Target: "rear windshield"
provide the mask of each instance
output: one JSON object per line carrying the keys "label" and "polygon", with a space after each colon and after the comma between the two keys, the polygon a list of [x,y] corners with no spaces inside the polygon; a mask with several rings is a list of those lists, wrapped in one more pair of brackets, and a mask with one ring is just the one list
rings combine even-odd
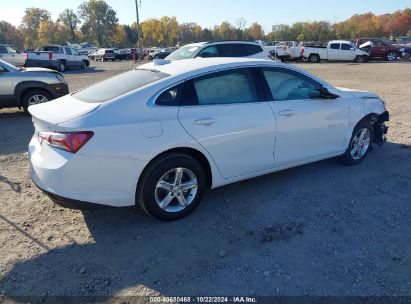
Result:
{"label": "rear windshield", "polygon": [[83,101],[93,103],[99,103],[107,101],[154,82],[165,78],[171,75],[169,75],[155,70],[136,69],[131,71],[118,75],[86,88],[75,93],[71,96]]}
{"label": "rear windshield", "polygon": [[105,52],[106,54],[109,53],[114,53],[114,50],[106,50]]}

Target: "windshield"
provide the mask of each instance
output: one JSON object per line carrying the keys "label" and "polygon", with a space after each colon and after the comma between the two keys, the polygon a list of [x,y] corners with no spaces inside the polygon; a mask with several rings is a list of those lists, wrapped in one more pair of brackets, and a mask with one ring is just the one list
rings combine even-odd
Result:
{"label": "windshield", "polygon": [[154,70],[135,69],[131,71],[115,76],[74,93],[72,96],[83,101],[93,103],[99,103],[107,101],[142,87],[149,84],[170,76],[170,75]]}
{"label": "windshield", "polygon": [[194,58],[194,55],[196,52],[200,47],[200,46],[187,45],[187,46],[182,47],[179,49],[173,52],[168,56],[165,58],[168,60],[178,60]]}

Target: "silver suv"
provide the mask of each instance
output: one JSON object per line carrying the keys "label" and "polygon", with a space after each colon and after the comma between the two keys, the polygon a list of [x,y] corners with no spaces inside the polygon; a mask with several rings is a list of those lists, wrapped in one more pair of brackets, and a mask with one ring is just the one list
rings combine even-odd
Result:
{"label": "silver suv", "polygon": [[63,76],[59,73],[50,69],[40,68],[18,68],[0,59],[0,108],[15,107],[23,108],[26,113],[28,108],[31,105],[42,103],[65,95],[69,93],[68,85]]}
{"label": "silver suv", "polygon": [[245,41],[210,41],[208,42],[204,42],[189,44],[184,46],[173,52],[164,59],[169,60],[175,60],[188,59],[200,57],[202,58],[219,57],[243,57],[263,59],[269,60],[273,59],[272,55],[258,43]]}

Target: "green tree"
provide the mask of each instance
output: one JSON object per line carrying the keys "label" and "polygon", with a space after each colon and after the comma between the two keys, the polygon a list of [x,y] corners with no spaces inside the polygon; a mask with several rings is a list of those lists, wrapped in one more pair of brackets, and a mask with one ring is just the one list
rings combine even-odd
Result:
{"label": "green tree", "polygon": [[25,46],[30,47],[35,47],[39,45],[38,40],[38,32],[40,25],[42,21],[51,21],[50,13],[46,10],[38,8],[27,8],[25,11],[25,15],[23,16],[22,21],[20,28],[21,33],[25,38],[24,42]]}
{"label": "green tree", "polygon": [[83,24],[81,28],[84,33],[94,41],[98,42],[99,46],[108,45],[112,43],[112,39],[115,33],[118,24],[118,20],[116,12],[108,5],[106,1],[102,0],[90,0],[85,2],[79,6],[79,17],[83,20]]}
{"label": "green tree", "polygon": [[65,9],[59,16],[59,21],[66,27],[70,34],[70,38],[72,43],[76,42],[77,41],[76,36],[76,31],[80,22],[79,18],[78,17],[73,10],[69,9]]}
{"label": "green tree", "polygon": [[251,25],[249,28],[245,29],[244,36],[245,39],[254,40],[259,40],[264,38],[264,32],[261,25],[255,22],[256,23],[251,24]]}
{"label": "green tree", "polygon": [[1,42],[9,44],[18,48],[23,48],[24,41],[23,40],[17,28],[15,27],[11,24],[5,21],[0,21],[0,40]]}

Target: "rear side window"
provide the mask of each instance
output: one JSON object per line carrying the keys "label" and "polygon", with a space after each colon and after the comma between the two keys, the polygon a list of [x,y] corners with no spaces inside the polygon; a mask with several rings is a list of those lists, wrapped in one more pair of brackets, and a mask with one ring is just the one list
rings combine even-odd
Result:
{"label": "rear side window", "polygon": [[297,72],[284,69],[263,69],[263,73],[266,79],[274,101],[298,100],[311,99],[315,99],[320,97],[320,93],[319,89],[323,86],[317,82],[302,74]]}
{"label": "rear side window", "polygon": [[56,53],[62,53],[62,49],[60,47],[56,46],[51,46],[47,47],[43,47],[41,50],[42,51],[46,51]]}
{"label": "rear side window", "polygon": [[341,44],[341,50],[352,50],[350,49],[354,47],[348,44]]}
{"label": "rear side window", "polygon": [[246,103],[254,102],[258,100],[255,86],[254,85],[253,74],[251,70],[247,69],[237,69],[229,71],[215,73],[195,79],[192,82],[197,101],[199,105],[227,104]]}
{"label": "rear side window", "polygon": [[79,91],[73,94],[72,96],[83,101],[93,103],[99,103],[107,101],[154,82],[165,78],[171,75],[169,75],[155,70],[136,69],[131,71],[118,75]]}
{"label": "rear side window", "polygon": [[260,45],[246,44],[244,45],[245,49],[246,56],[250,56],[263,52],[263,50]]}
{"label": "rear side window", "polygon": [[338,43],[334,43],[330,44],[330,49],[332,49],[339,50],[340,48],[340,44]]}
{"label": "rear side window", "polygon": [[165,91],[162,93],[160,95],[156,100],[155,103],[156,105],[169,106],[175,106],[179,105],[179,101],[183,85],[179,85]]}
{"label": "rear side window", "polygon": [[218,44],[219,53],[221,57],[242,57],[246,56],[245,45],[243,44],[220,44],[219,46]]}
{"label": "rear side window", "polygon": [[72,55],[71,49],[66,47],[65,48],[66,54],[68,55]]}

